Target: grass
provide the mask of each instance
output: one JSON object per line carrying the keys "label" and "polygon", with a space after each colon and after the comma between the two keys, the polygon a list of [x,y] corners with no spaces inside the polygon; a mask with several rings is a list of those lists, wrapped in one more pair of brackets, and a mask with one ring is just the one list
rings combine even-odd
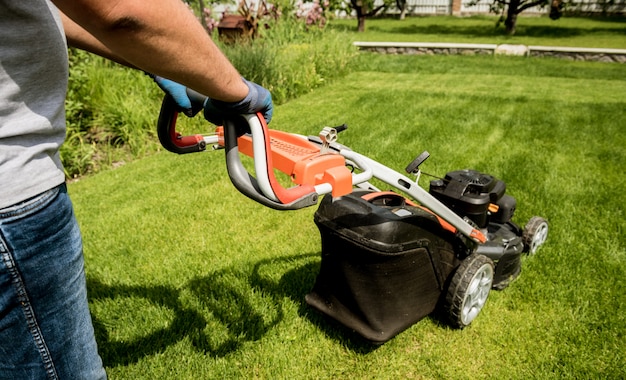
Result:
{"label": "grass", "polygon": [[[598,19],[579,17],[566,17],[553,21],[546,16],[536,17],[520,17],[517,23],[516,34],[512,36],[505,36],[503,25],[496,29],[497,16],[474,16],[468,17],[438,16],[436,17],[408,17],[404,20],[389,18],[375,18],[366,20],[366,32],[355,35],[354,39],[359,41],[390,42],[450,42],[455,43],[516,44],[548,46],[584,47],[626,49],[626,17]],[[356,19],[335,19],[330,24],[331,29],[356,32]]]}
{"label": "grass", "polygon": [[379,348],[368,346],[308,308],[302,299],[312,286],[320,264],[320,238],[312,219],[314,208],[291,212],[279,212],[262,207],[236,192],[228,180],[222,152],[177,156],[165,152],[71,183],[70,190],[83,231],[90,302],[100,348],[110,379],[201,379],[234,378],[281,379],[490,379],[617,379],[623,377],[626,327],[626,253],[624,196],[626,69],[623,65],[509,57],[415,57],[362,55],[350,75],[278,107],[271,127],[296,133],[315,134],[325,125],[349,124],[349,129],[338,137],[341,142],[400,171],[423,149],[432,153],[422,169],[433,174],[469,167],[489,173],[507,182],[507,191],[519,201],[515,219],[522,224],[535,214],[548,218],[551,228],[547,243],[536,256],[524,259],[522,276],[505,291],[492,292],[485,308],[471,326],[461,331],[451,329],[434,318],[427,317]]}

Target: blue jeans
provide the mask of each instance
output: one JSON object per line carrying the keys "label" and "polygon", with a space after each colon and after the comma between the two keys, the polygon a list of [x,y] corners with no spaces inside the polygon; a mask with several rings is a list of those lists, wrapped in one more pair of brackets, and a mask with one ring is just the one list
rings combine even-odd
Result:
{"label": "blue jeans", "polygon": [[0,210],[0,379],[102,379],[106,377],[101,358],[98,354],[93,327],[88,307],[81,235],[65,185],[61,185],[19,204]]}

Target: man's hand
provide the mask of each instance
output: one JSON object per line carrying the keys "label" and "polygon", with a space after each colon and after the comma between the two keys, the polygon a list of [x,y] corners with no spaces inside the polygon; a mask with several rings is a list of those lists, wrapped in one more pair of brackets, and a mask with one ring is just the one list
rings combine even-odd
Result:
{"label": "man's hand", "polygon": [[238,102],[225,102],[208,98],[204,105],[204,116],[208,121],[217,125],[222,125],[225,118],[236,115],[261,113],[268,124],[271,121],[273,113],[273,104],[270,92],[258,84],[248,81],[242,78],[244,82],[249,88],[249,92],[245,98]]}
{"label": "man's hand", "polygon": [[214,124],[218,125],[222,125],[225,118],[236,115],[261,113],[268,124],[271,121],[273,113],[273,104],[271,96],[268,90],[257,84],[246,80],[242,78],[249,90],[247,96],[239,102],[225,102],[207,97],[203,104],[199,104],[196,97],[190,97],[186,87],[173,81],[161,77],[148,74],[164,92],[170,95],[178,106],[180,111],[191,117],[195,115],[203,107],[205,119]]}

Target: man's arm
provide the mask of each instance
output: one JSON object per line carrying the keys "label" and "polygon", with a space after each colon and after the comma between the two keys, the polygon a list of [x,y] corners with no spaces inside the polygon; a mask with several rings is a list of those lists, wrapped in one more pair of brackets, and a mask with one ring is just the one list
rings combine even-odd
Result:
{"label": "man's arm", "polygon": [[69,43],[104,56],[113,60],[178,82],[214,99],[229,102],[235,102],[244,98],[248,92],[248,88],[237,71],[219,49],[183,2],[179,0],[155,0],[148,2],[144,0],[52,0],[65,16],[64,25]]}
{"label": "man's arm", "polygon": [[97,39],[67,16],[62,12],[60,12],[66,36],[69,46],[75,47],[80,49],[85,50],[103,57],[129,67],[136,68],[120,57],[116,55],[107,47]]}

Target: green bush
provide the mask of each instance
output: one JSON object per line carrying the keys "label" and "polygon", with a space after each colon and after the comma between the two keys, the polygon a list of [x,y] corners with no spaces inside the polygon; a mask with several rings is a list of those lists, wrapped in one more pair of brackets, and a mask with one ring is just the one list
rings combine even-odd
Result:
{"label": "green bush", "polygon": [[89,98],[86,90],[89,83],[89,78],[88,71],[94,64],[89,54],[75,49],[70,49],[69,53],[70,63],[70,79],[68,87],[68,92],[66,100],[66,140],[64,144],[61,148],[61,155],[65,170],[66,176],[71,177],[76,175],[83,174],[93,165],[94,146],[86,141],[85,133],[88,128],[86,125],[91,117],[91,107],[88,106]]}
{"label": "green bush", "polygon": [[67,177],[75,177],[88,174],[155,150],[154,127],[158,109],[159,91],[146,76],[139,72],[125,68],[104,59],[79,50],[70,49],[70,73],[66,106],[67,130],[65,143],[60,150]]}
{"label": "green bush", "polygon": [[351,39],[347,34],[336,31],[313,28],[307,30],[302,22],[291,19],[285,19],[274,23],[255,40],[231,45],[221,45],[222,49],[244,77],[260,84],[269,89],[276,104],[281,104],[289,100],[309,92],[315,88],[335,78],[341,77],[348,72],[350,60],[356,55],[356,48],[352,46]]}

